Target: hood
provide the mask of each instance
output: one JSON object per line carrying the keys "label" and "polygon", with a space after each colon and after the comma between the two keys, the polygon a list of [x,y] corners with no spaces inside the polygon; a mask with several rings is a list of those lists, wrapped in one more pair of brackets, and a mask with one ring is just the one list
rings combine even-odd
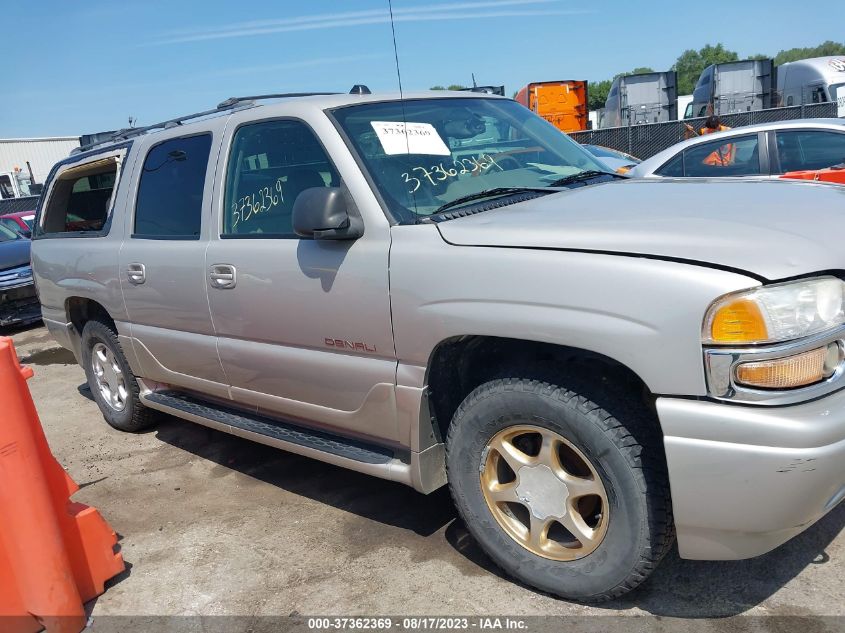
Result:
{"label": "hood", "polygon": [[770,281],[822,271],[845,269],[845,253],[842,245],[845,234],[845,186],[773,181],[665,180],[624,180],[570,190],[437,224],[443,238],[451,244],[466,246],[487,246],[592,251],[678,260],[747,272]]}
{"label": "hood", "polygon": [[23,239],[18,240],[0,241],[0,271],[30,264],[30,248],[31,244],[30,240]]}

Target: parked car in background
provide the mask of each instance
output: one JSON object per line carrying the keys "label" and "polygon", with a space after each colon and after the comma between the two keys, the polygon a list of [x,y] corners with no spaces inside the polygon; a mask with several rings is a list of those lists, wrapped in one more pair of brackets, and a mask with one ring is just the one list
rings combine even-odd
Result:
{"label": "parked car in background", "polygon": [[633,177],[684,177],[688,178],[737,177],[777,177],[788,172],[826,169],[845,161],[845,119],[805,119],[769,123],[743,127],[693,138],[675,145],[642,162],[627,174]]}
{"label": "parked car in background", "polygon": [[586,144],[581,147],[583,147],[610,169],[621,174],[625,174],[641,162],[639,159],[621,151],[601,146]]}
{"label": "parked car in background", "polygon": [[30,261],[30,240],[22,236],[17,232],[0,224],[0,327],[11,325],[22,325],[39,320],[41,316],[39,303],[36,293]]}
{"label": "parked car in background", "polygon": [[34,210],[0,215],[0,225],[4,226],[13,230],[30,239],[35,216],[35,210]]}
{"label": "parked car in background", "polygon": [[611,172],[568,136],[512,99],[465,92],[362,94],[231,98],[212,110],[126,131],[57,163],[48,179],[34,229],[33,264],[46,326],[80,363],[106,422],[131,433],[153,424],[158,411],[343,467],[409,485],[425,494],[447,484],[465,525],[489,557],[522,582],[568,598],[597,601],[618,597],[645,581],[677,538],[682,558],[739,560],[769,552],[832,510],[845,496],[845,279],[841,237],[845,230],[845,189],[780,182],[635,181]]}

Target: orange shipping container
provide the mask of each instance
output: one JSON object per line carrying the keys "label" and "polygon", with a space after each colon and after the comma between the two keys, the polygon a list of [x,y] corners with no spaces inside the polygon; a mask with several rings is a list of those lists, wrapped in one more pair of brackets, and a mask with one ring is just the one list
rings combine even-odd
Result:
{"label": "orange shipping container", "polygon": [[516,96],[517,101],[550,122],[563,132],[573,132],[586,130],[588,126],[587,81],[566,80],[562,81],[537,82],[531,83],[521,89]]}

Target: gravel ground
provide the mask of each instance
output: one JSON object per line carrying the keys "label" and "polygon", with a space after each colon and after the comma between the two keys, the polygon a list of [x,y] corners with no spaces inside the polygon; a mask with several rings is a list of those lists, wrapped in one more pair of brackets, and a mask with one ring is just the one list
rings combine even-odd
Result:
{"label": "gravel ground", "polygon": [[84,374],[69,352],[57,347],[41,325],[9,331],[23,361],[36,369],[29,386],[55,456],[82,488],[74,499],[97,507],[117,532],[128,568],[91,607],[93,616],[118,615],[458,614],[467,615],[653,615],[675,618],[706,618],[742,615],[845,616],[845,503],[800,536],[771,553],[753,560],[733,562],[683,562],[673,550],[648,583],[626,598],[594,607],[559,600],[507,580],[480,551],[462,526],[444,489],[426,497],[408,488],[279,451],[173,418],[165,418],[155,430],[137,435],[123,434],[106,426],[85,384]]}

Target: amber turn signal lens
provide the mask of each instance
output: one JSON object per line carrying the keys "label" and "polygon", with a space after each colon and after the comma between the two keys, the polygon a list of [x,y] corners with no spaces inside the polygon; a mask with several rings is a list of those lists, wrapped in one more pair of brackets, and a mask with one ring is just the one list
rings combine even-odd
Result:
{"label": "amber turn signal lens", "polygon": [[719,343],[742,343],[768,340],[768,333],[764,318],[756,302],[748,299],[738,299],[720,307],[713,316],[710,329],[711,341]]}
{"label": "amber turn signal lens", "polygon": [[827,347],[823,347],[814,350],[783,358],[773,360],[749,362],[737,365],[735,374],[737,383],[747,386],[766,389],[788,389],[808,385],[820,381],[825,378],[825,363],[828,353]]}

